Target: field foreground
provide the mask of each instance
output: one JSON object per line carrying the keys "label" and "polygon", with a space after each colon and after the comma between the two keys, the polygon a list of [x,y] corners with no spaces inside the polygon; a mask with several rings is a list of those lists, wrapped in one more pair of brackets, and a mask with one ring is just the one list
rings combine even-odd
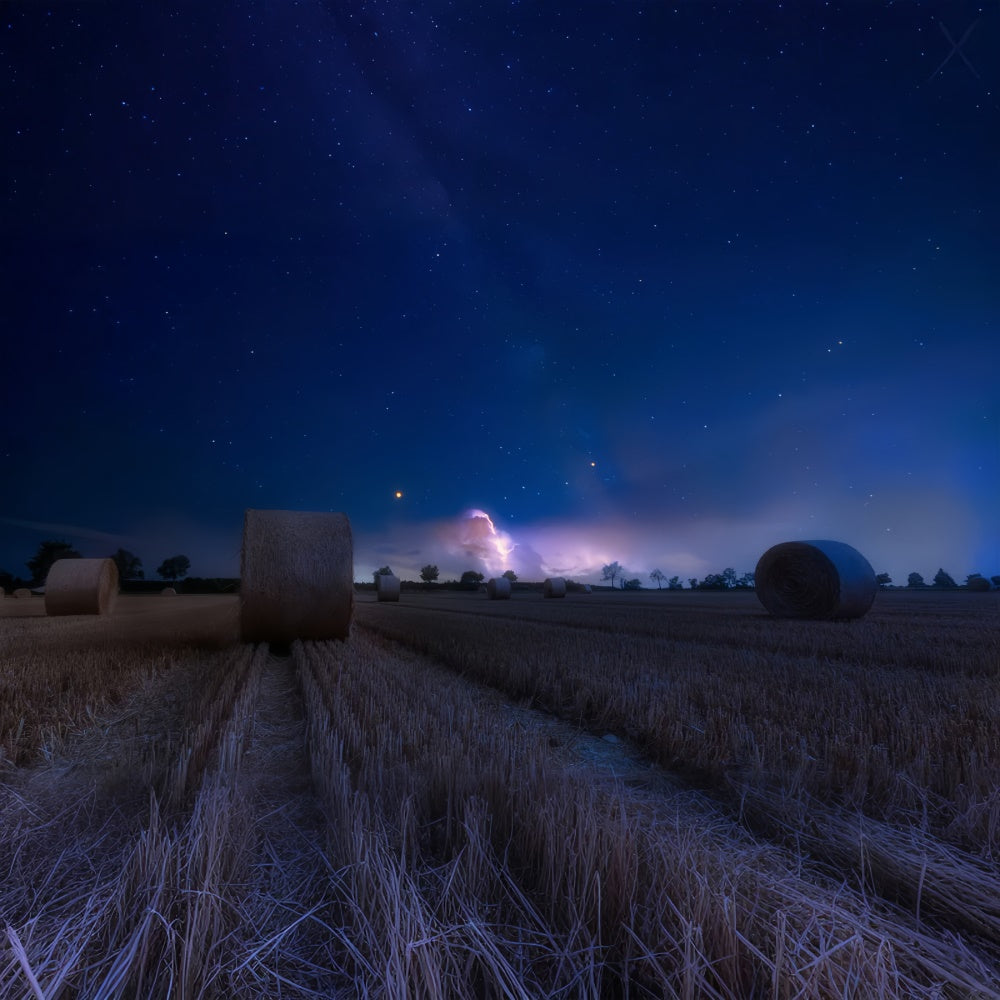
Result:
{"label": "field foreground", "polygon": [[766,616],[753,594],[597,593],[551,601],[525,592],[498,603],[474,593],[405,593],[397,605],[360,594],[348,642],[297,643],[287,652],[237,642],[235,597],[122,597],[110,618],[45,618],[41,598],[0,603],[0,997],[676,997],[681,998],[1000,997],[1000,595],[881,593],[866,619],[840,623],[782,622]]}

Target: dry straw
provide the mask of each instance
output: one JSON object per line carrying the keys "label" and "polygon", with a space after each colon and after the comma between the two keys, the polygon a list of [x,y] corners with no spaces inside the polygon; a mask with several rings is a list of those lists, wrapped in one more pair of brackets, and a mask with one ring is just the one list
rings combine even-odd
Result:
{"label": "dry straw", "polygon": [[240,611],[241,634],[244,641],[290,642],[296,639],[324,640],[349,636],[353,607],[353,554],[350,521],[344,513],[248,509],[245,514],[241,562]]}
{"label": "dry straw", "polygon": [[398,602],[400,598],[401,585],[398,577],[387,574],[379,574],[376,579],[376,586],[377,598],[379,602]]}
{"label": "dry straw", "polygon": [[119,576],[116,564],[109,558],[68,558],[57,560],[52,566],[47,576],[45,592],[45,612],[49,616],[96,614],[107,614],[111,612],[118,594]]}
{"label": "dry straw", "polygon": [[561,598],[566,596],[566,583],[564,578],[558,577],[546,578],[543,585],[543,593],[546,598]]}
{"label": "dry straw", "polygon": [[502,600],[509,599],[511,595],[511,581],[507,578],[502,576],[491,578],[487,581],[486,588],[489,599],[494,600]]}
{"label": "dry straw", "polygon": [[755,590],[760,601],[771,614],[783,618],[812,619],[842,619],[859,618],[865,615],[873,603],[877,589],[875,574],[871,565],[863,555],[846,543],[829,540],[812,540],[780,543],[770,548],[760,558],[755,569]]}

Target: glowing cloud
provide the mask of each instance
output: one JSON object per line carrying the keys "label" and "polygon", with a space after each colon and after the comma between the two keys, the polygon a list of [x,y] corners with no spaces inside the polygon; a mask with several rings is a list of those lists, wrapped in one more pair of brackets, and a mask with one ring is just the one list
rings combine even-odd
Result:
{"label": "glowing cloud", "polygon": [[492,575],[498,574],[511,567],[511,556],[516,546],[510,536],[506,532],[497,529],[491,517],[483,510],[471,509],[455,521],[446,522],[440,529],[440,539],[450,554],[470,559],[478,564],[476,568]]}

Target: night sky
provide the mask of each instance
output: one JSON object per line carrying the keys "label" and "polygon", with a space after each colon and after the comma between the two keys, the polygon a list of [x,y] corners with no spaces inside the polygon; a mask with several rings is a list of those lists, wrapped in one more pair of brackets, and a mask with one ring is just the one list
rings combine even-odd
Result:
{"label": "night sky", "polygon": [[650,587],[649,570],[687,577],[749,569],[774,542],[826,537],[850,542],[899,585],[910,571],[1000,574],[1000,2],[528,2],[277,0],[52,3],[0,2],[3,262],[0,314],[0,568],[19,575],[43,538],[66,539],[87,556],[128,548],[143,559],[148,578],[165,556],[186,553],[194,576],[236,575],[245,507],[346,511],[354,525],[356,578],[385,563],[407,578],[432,561],[445,579],[468,569],[593,580],[614,559]]}

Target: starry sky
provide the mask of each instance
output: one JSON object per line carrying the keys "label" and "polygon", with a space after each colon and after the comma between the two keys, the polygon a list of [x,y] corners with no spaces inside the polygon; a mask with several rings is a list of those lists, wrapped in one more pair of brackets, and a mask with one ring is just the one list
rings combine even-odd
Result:
{"label": "starry sky", "polygon": [[346,511],[353,524],[357,579],[384,563],[411,579],[429,562],[446,578],[467,569],[594,580],[612,559],[646,582],[652,568],[687,579],[732,566],[742,574],[776,541],[830,537],[851,543],[899,584],[909,572],[1000,573],[1000,2],[791,2],[463,0],[243,0],[147,3],[10,1],[0,4],[0,234],[0,567],[18,575],[43,538],[65,539],[90,556],[125,547],[142,557],[148,578],[167,555],[188,554],[193,576],[236,575],[245,507]]}

